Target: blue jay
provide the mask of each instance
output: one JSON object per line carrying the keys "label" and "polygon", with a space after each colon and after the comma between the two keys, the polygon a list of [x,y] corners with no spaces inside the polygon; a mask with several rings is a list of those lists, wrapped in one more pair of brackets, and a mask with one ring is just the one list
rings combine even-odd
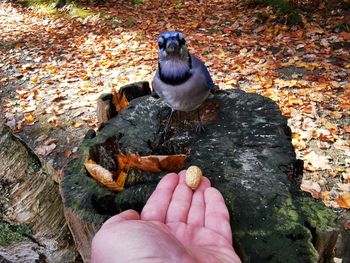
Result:
{"label": "blue jay", "polygon": [[182,111],[187,112],[197,110],[197,115],[199,123],[196,131],[201,133],[204,129],[201,123],[198,107],[205,101],[209,94],[210,89],[214,87],[213,81],[206,67],[202,61],[195,56],[189,53],[186,42],[182,33],[175,31],[168,31],[161,34],[158,39],[158,67],[152,83],[152,87],[157,94],[172,110],[165,129],[166,133],[174,111]]}

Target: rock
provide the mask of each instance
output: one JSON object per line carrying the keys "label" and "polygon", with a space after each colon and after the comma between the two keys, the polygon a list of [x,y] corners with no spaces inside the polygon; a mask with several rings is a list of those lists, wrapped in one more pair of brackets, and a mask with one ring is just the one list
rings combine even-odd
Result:
{"label": "rock", "polygon": [[170,110],[160,99],[146,96],[132,100],[127,108],[122,111],[114,118],[108,121],[98,133],[90,132],[81,146],[79,157],[68,165],[61,185],[66,217],[84,262],[89,262],[91,241],[94,234],[105,220],[115,214],[130,208],[140,211],[160,179],[166,173],[150,174],[132,170],[128,175],[126,190],[118,193],[113,193],[102,187],[88,175],[83,165],[86,160],[91,159],[112,172],[118,169],[114,154],[119,153],[138,153],[142,156],[153,154],[188,154],[189,158],[186,166],[195,165],[199,166],[203,172],[223,194],[230,213],[235,248],[244,262],[331,262],[335,245],[338,240],[338,228],[335,223],[335,216],[333,212],[299,190],[298,185],[292,183],[289,179],[299,181],[300,162],[296,160],[291,140],[286,118],[282,116],[277,105],[269,99],[256,94],[249,94],[239,90],[231,90],[224,93],[213,94],[200,108],[201,118],[206,130],[204,134],[195,134],[196,113],[179,113],[174,116],[170,130],[165,139],[162,133]]}
{"label": "rock", "polygon": [[74,262],[78,255],[77,255],[74,243],[68,227],[64,218],[62,200],[60,196],[58,184],[52,179],[52,172],[45,168],[33,151],[29,149],[23,141],[13,135],[8,127],[4,125],[0,125],[0,188],[1,192],[0,199],[0,258],[9,262]]}

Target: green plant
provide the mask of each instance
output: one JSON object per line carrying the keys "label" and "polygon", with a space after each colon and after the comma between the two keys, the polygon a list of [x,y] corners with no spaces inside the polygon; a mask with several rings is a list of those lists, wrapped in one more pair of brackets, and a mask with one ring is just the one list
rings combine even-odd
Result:
{"label": "green plant", "polygon": [[142,0],[132,0],[132,3],[135,4],[142,4],[145,2]]}
{"label": "green plant", "polygon": [[287,0],[265,0],[265,2],[275,10],[277,10],[283,13],[287,13],[291,12],[293,8],[289,5]]}
{"label": "green plant", "polygon": [[183,3],[179,2],[178,1],[175,5],[176,10],[177,9],[181,9],[185,7],[185,5]]}
{"label": "green plant", "polygon": [[133,27],[136,23],[136,21],[132,18],[128,18],[126,22],[124,23],[124,27],[127,28]]}
{"label": "green plant", "polygon": [[32,227],[29,225],[25,225],[13,226],[5,222],[1,221],[0,222],[0,246],[5,246],[11,244],[12,242],[25,240],[25,238],[32,235]]}
{"label": "green plant", "polygon": [[293,12],[287,15],[287,20],[286,24],[289,26],[297,25],[301,25],[303,24],[301,15],[297,12]]}

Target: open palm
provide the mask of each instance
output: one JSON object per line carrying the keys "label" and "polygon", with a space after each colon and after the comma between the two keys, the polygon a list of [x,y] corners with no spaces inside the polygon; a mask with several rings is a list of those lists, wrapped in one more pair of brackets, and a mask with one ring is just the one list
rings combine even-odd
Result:
{"label": "open palm", "polygon": [[147,202],[140,215],[135,210],[128,210],[109,219],[101,228],[94,238],[92,246],[92,262],[202,262],[241,262],[232,247],[232,236],[228,212],[222,196],[219,191],[214,188],[210,187],[210,181],[204,176],[198,189],[193,192],[185,183],[185,170],[178,175],[173,173],[165,176],[159,183],[157,187]]}

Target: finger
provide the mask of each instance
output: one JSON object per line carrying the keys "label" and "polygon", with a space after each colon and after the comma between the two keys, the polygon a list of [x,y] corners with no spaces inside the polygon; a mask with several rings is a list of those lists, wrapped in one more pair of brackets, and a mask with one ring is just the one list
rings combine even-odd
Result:
{"label": "finger", "polygon": [[205,206],[204,195],[204,191],[211,186],[211,184],[208,178],[204,177],[202,177],[199,187],[197,188],[193,194],[192,200],[188,216],[187,221],[188,224],[192,224],[198,226],[204,226]]}
{"label": "finger", "polygon": [[204,195],[205,205],[206,206],[205,211],[205,227],[210,229],[216,232],[224,237],[232,244],[232,235],[230,223],[229,213],[225,203],[223,197],[220,192],[216,189],[212,187],[205,189]]}
{"label": "finger", "polygon": [[132,220],[139,220],[140,218],[140,217],[139,213],[134,210],[130,209],[129,209],[110,218],[103,224],[101,228],[104,228],[108,226],[116,224],[123,221]]}
{"label": "finger", "polygon": [[185,184],[185,182],[186,170],[181,170],[183,171],[179,172],[179,184]]}
{"label": "finger", "polygon": [[185,184],[178,184],[174,192],[170,203],[169,206],[166,217],[166,223],[178,222],[182,222],[186,223],[187,221],[188,214],[191,203],[192,197],[192,190]]}
{"label": "finger", "polygon": [[141,213],[141,219],[149,221],[158,221],[164,223],[165,221],[168,208],[174,191],[178,184],[179,178],[178,174],[172,173],[163,177],[158,184],[155,190],[150,197],[144,207]]}

